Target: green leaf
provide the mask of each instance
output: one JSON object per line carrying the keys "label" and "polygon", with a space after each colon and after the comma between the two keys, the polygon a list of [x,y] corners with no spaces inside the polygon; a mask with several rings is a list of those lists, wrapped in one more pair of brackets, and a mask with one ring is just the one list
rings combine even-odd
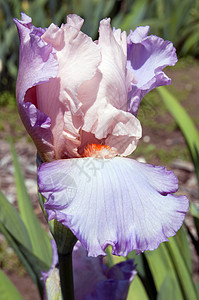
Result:
{"label": "green leaf", "polygon": [[135,261],[136,267],[139,277],[143,284],[146,292],[148,296],[151,300],[154,299],[155,299],[155,295],[157,294],[156,288],[155,286],[153,277],[148,263],[144,254],[136,255],[136,251],[133,251],[129,253],[127,257],[129,259],[134,259]]}
{"label": "green leaf", "polygon": [[24,224],[15,208],[10,204],[4,195],[0,192],[0,230],[10,245],[16,253],[29,274],[33,280],[37,285],[42,295],[43,289],[42,284],[40,279],[41,275],[41,271],[49,269],[49,266],[44,263],[37,257],[32,253],[32,249],[30,241]]}
{"label": "green leaf", "polygon": [[189,207],[190,210],[190,214],[191,212],[192,216],[198,219],[199,219],[199,209],[195,204],[191,202],[190,205],[190,209]]}
{"label": "green leaf", "polygon": [[30,266],[30,265],[25,258],[21,250],[20,249],[20,244],[6,229],[2,223],[0,223],[0,231],[4,236],[17,255],[24,266],[30,275],[34,282],[37,282],[37,279],[35,274]]}
{"label": "green leaf", "polygon": [[159,292],[157,296],[157,300],[161,300],[176,299],[174,300],[182,299],[180,295],[178,293],[177,295],[177,290],[175,284],[175,279],[173,277],[172,273],[168,273],[163,282],[160,288]]}
{"label": "green leaf", "polygon": [[199,135],[197,130],[192,120],[189,116],[185,110],[174,96],[164,87],[158,87],[157,90],[161,96],[168,110],[173,116],[175,120],[182,132],[184,136],[186,141],[193,161],[195,168],[196,175],[198,180],[198,186],[199,184]]}
{"label": "green leaf", "polygon": [[153,277],[158,293],[164,281],[168,274],[169,272],[173,278],[174,283],[175,281],[176,294],[180,296],[179,297],[178,299],[182,299],[183,300],[183,296],[181,291],[180,286],[176,272],[172,261],[166,246],[166,243],[161,243],[158,249],[157,249],[153,251],[146,251],[145,254],[147,260],[151,271],[153,276]]}
{"label": "green leaf", "polygon": [[143,285],[141,280],[140,279],[138,275],[136,275],[131,284],[129,288],[127,299],[128,300],[140,300],[138,299],[145,300],[149,300],[149,298]]}
{"label": "green leaf", "polygon": [[199,281],[198,279],[195,285],[196,289],[196,291],[199,299]]}
{"label": "green leaf", "polygon": [[27,249],[32,250],[31,242],[30,241],[26,228],[17,211],[16,210],[9,202],[0,190],[0,221],[10,233],[11,234],[16,237],[17,240],[27,248]]}
{"label": "green leaf", "polygon": [[7,231],[4,225],[0,222],[0,231],[4,236],[17,255],[31,277],[36,284],[39,290],[41,296],[42,298],[43,290],[43,285],[40,278],[41,278],[41,271],[48,271],[49,267],[45,264],[37,257],[20,243],[19,244],[18,240]]}
{"label": "green leaf", "polygon": [[199,34],[198,36],[198,30],[194,31],[196,32],[193,32],[189,35],[188,36],[184,43],[182,47],[181,52],[184,56],[188,53],[192,51],[191,50],[195,47],[196,47],[196,53],[198,49],[197,47]]}
{"label": "green leaf", "polygon": [[186,234],[185,231],[184,227],[181,227],[181,228],[177,233],[175,237],[175,239],[178,245],[179,249],[181,249],[181,251],[184,261],[185,262],[188,269],[189,273],[192,273],[192,264],[191,255],[190,244]]}
{"label": "green leaf", "polygon": [[3,300],[22,300],[22,297],[18,291],[12,283],[0,268],[0,299]]}
{"label": "green leaf", "polygon": [[169,239],[169,243],[166,245],[169,252],[175,268],[176,272],[179,276],[180,284],[184,293],[186,297],[186,299],[197,300],[197,295],[194,283],[192,278],[192,274],[190,273],[182,256],[180,248],[179,248],[176,240],[175,237],[173,237]]}
{"label": "green leaf", "polygon": [[49,266],[51,265],[51,261],[52,257],[50,239],[49,237],[42,227],[33,210],[33,208],[27,192],[27,190],[24,181],[24,177],[21,169],[19,163],[14,147],[13,143],[11,141],[11,150],[13,161],[15,172],[15,179],[17,191],[18,204],[21,217],[27,229],[31,242],[34,255],[41,259],[45,263]]}
{"label": "green leaf", "polygon": [[133,3],[131,7],[131,11],[126,15],[123,21],[120,26],[122,30],[124,30],[128,31],[131,29],[132,29],[138,25],[138,23],[144,19],[144,16],[147,10],[147,8],[148,0],[136,0],[138,1],[133,1]]}
{"label": "green leaf", "polygon": [[[161,96],[165,104],[169,111],[173,116],[175,120],[182,132],[184,136],[195,168],[195,172],[198,182],[198,188],[199,186],[199,135],[197,130],[192,120],[189,116],[185,110],[173,95],[170,93],[168,91],[165,87],[162,87],[157,89]],[[190,204],[190,210],[194,218],[194,222],[199,236],[199,219],[193,214],[197,211],[194,207],[194,205]],[[189,234],[193,242],[197,252],[199,251],[198,243],[194,238],[190,231]]]}
{"label": "green leaf", "polygon": [[136,250],[132,251],[128,254],[127,258],[130,259],[134,259],[135,261],[136,266],[137,264],[137,270],[139,274],[142,278],[144,278],[146,274],[144,258],[144,254],[136,255],[136,251],[134,251]]}
{"label": "green leaf", "polygon": [[199,235],[199,209],[194,203],[190,203],[190,212],[193,217],[196,230],[197,230],[197,238],[194,238],[193,234],[192,234],[189,229],[189,234],[195,247],[198,254],[199,256],[199,245],[198,241]]}

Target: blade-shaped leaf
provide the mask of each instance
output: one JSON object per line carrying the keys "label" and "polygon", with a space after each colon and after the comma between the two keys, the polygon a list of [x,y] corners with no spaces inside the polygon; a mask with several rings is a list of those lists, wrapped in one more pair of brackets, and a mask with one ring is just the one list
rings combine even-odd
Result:
{"label": "blade-shaped leaf", "polygon": [[43,286],[41,280],[41,271],[47,271],[50,267],[45,264],[37,257],[30,251],[17,241],[17,239],[13,236],[10,233],[0,221],[0,231],[4,236],[17,255],[29,274],[33,280],[37,285],[38,289],[42,298],[43,290]]}
{"label": "blade-shaped leaf", "polygon": [[194,217],[198,219],[199,219],[199,209],[194,203],[190,203],[190,212],[192,215]]}
{"label": "blade-shaped leaf", "polygon": [[130,11],[125,17],[120,26],[122,30],[124,30],[128,31],[131,29],[132,29],[137,26],[140,21],[144,19],[143,18],[147,10],[147,8],[148,0],[136,0],[138,1],[134,1]]}
{"label": "blade-shaped leaf", "polygon": [[195,227],[197,231],[197,238],[194,238],[194,237],[191,233],[189,229],[189,235],[190,235],[195,246],[196,250],[199,256],[199,245],[198,241],[199,235],[199,209],[194,203],[190,203],[190,213],[192,214],[194,221]]}
{"label": "blade-shaped leaf", "polygon": [[21,218],[16,210],[9,202],[0,190],[0,221],[11,234],[16,237],[17,240],[25,247],[30,250],[32,250],[32,248],[30,240],[25,226]]}
{"label": "blade-shaped leaf", "polygon": [[196,291],[199,299],[199,280],[197,281],[195,287],[196,285]]}
{"label": "blade-shaped leaf", "polygon": [[143,285],[141,280],[140,279],[138,275],[136,275],[131,284],[129,288],[128,297],[127,295],[127,300],[139,300],[137,299],[145,300],[149,300],[149,298]]}
{"label": "blade-shaped leaf", "polygon": [[18,291],[12,283],[0,268],[0,299],[3,300],[22,300],[22,297]]}
{"label": "blade-shaped leaf", "polygon": [[12,236],[6,229],[2,223],[0,221],[0,231],[4,236],[9,244],[13,249],[26,269],[29,274],[35,283],[37,282],[37,277],[31,267],[29,263],[24,256],[20,249],[19,245],[20,245]]}
{"label": "blade-shaped leaf", "polygon": [[[168,91],[165,87],[162,87],[157,89],[161,96],[165,104],[169,111],[173,116],[175,120],[182,132],[184,136],[187,143],[190,154],[195,168],[195,172],[198,182],[198,188],[199,186],[199,135],[197,130],[192,120],[189,116],[185,110],[173,95],[170,93]],[[198,218],[193,215],[194,216],[194,222],[198,233],[199,235],[199,225]],[[190,235],[192,239],[195,246],[197,253],[198,251],[198,242],[194,240],[194,236]],[[192,214],[194,214],[194,210],[192,205],[190,205],[190,210]]]}
{"label": "blade-shaped leaf", "polygon": [[21,217],[27,229],[31,242],[34,254],[44,262],[50,266],[52,257],[51,252],[51,248],[50,239],[47,234],[41,226],[33,210],[33,208],[27,192],[27,190],[24,182],[24,178],[14,147],[11,141],[11,150],[13,161],[15,172],[15,179],[17,191],[18,204]]}
{"label": "blade-shaped leaf", "polygon": [[195,168],[196,175],[198,180],[198,185],[199,183],[199,135],[197,130],[192,120],[189,116],[185,110],[174,96],[164,87],[159,87],[157,90],[161,96],[168,110],[173,116],[175,120],[182,132],[184,136],[186,141],[193,161]]}
{"label": "blade-shaped leaf", "polygon": [[163,300],[174,299],[178,300],[179,299],[179,295],[177,293],[177,289],[175,285],[176,283],[175,279],[173,277],[172,273],[168,273],[163,282],[160,288],[157,298],[157,300]]}
{"label": "blade-shaped leaf", "polygon": [[185,262],[188,269],[191,275],[192,271],[192,266],[191,253],[189,241],[185,232],[185,231],[184,227],[181,227],[181,228],[177,233],[175,237],[175,239],[178,245],[179,249],[181,249],[181,251],[184,261]]}
{"label": "blade-shaped leaf", "polygon": [[147,294],[150,299],[151,300],[156,299],[157,292],[156,288],[152,274],[151,269],[150,271],[149,265],[144,254],[136,255],[136,251],[133,251],[129,253],[127,257],[129,259],[134,259],[137,266],[136,269],[137,269],[140,280],[141,280]]}
{"label": "blade-shaped leaf", "polygon": [[153,277],[158,293],[164,281],[168,274],[169,272],[173,278],[174,283],[175,281],[176,294],[178,295],[178,299],[182,299],[183,300],[183,297],[177,275],[170,256],[168,251],[166,247],[166,243],[161,243],[163,244],[160,244],[159,248],[153,251],[146,251],[145,254],[147,260],[150,268],[153,275]]}
{"label": "blade-shaped leaf", "polygon": [[169,239],[169,243],[166,245],[171,257],[174,266],[179,277],[180,283],[183,291],[187,299],[197,300],[198,299],[194,283],[192,278],[192,274],[190,274],[182,255],[175,238],[173,237]]}

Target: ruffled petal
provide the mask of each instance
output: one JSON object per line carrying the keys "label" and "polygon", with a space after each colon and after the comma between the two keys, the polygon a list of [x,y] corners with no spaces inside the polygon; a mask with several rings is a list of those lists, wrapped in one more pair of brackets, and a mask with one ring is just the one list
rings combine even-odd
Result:
{"label": "ruffled petal", "polygon": [[[117,109],[113,106],[102,99],[100,105],[98,109],[95,113],[95,117],[98,118],[94,124],[88,123],[86,124],[90,125],[89,131],[94,134],[99,141],[103,140],[105,144],[109,146],[118,154],[124,156],[130,155],[136,148],[138,142],[142,135],[142,130],[141,125],[138,119],[130,113]],[[86,132],[88,128],[85,126],[83,128]],[[86,147],[87,140],[84,145]],[[82,143],[84,142],[82,139]]]}
{"label": "ruffled petal", "polygon": [[77,28],[75,29],[80,30],[84,22],[84,20],[79,16],[75,14],[69,14],[67,17],[67,24],[71,26]]}
{"label": "ruffled petal", "polygon": [[44,29],[35,27],[30,23],[32,19],[22,13],[22,21],[15,19],[14,20],[18,30],[20,39],[20,59],[16,90],[17,101],[22,104],[26,93],[30,88],[36,85],[47,81],[51,78],[56,76],[58,72],[58,64],[56,59],[54,55],[52,46],[47,44],[43,40],[42,42],[41,36],[45,31]]}
{"label": "ruffled petal", "polygon": [[127,69],[131,71],[137,79],[137,83],[132,83],[132,90],[128,93],[129,105],[129,111],[135,115],[137,115],[138,108],[141,101],[144,96],[151,90],[159,86],[166,85],[170,84],[170,78],[168,78],[163,71],[161,70],[167,66],[173,66],[177,61],[176,52],[174,47],[172,43],[164,40],[156,36],[147,36],[149,31],[149,25],[144,27],[138,27],[135,31],[131,31],[127,39],[128,46],[127,55]]}
{"label": "ruffled petal", "polygon": [[56,50],[56,56],[59,66],[59,71],[57,77],[38,87],[37,92],[37,96],[39,109],[47,114],[52,119],[52,125],[51,127],[54,139],[56,159],[67,157],[78,157],[78,146],[80,146],[81,140],[81,128],[83,125],[83,113],[81,108],[82,104],[78,95],[78,90],[81,84],[86,81],[91,79],[95,74],[101,59],[99,46],[94,43],[90,37],[80,31],[83,20],[79,17],[75,15],[70,15],[67,19],[67,24],[62,25],[60,28],[52,23],[42,36],[42,39],[47,43],[51,44]]}
{"label": "ruffled petal", "polygon": [[56,76],[58,72],[58,64],[53,52],[52,46],[47,44],[41,39],[41,35],[46,31],[41,28],[35,28],[31,23],[31,18],[22,13],[22,21],[14,19],[16,25],[19,33],[20,41],[20,53],[19,68],[16,89],[16,95],[19,112],[22,120],[28,132],[34,141],[43,160],[49,160],[53,158],[54,152],[52,135],[50,129],[51,121],[49,117],[38,109],[37,105],[36,90],[35,86],[47,81],[51,78]]}
{"label": "ruffled petal", "polygon": [[[99,44],[102,56],[102,60],[98,68],[98,71],[92,79],[83,83],[80,87],[79,92],[79,98],[82,103],[82,110],[84,113],[84,124],[82,128],[84,132],[90,132],[100,141],[104,142],[115,150],[117,154],[123,155],[125,156],[130,154],[134,151],[141,136],[141,126],[138,120],[127,111],[127,97],[130,81],[133,81],[133,76],[126,72],[127,47],[126,36],[126,32],[122,32],[122,34],[120,29],[112,31],[109,18],[100,22],[98,46]],[[86,145],[87,141],[82,138],[82,144]]]}
{"label": "ruffled petal", "polygon": [[78,99],[78,88],[84,81],[89,80],[95,75],[98,66],[101,60],[100,50],[98,46],[92,40],[92,39],[82,32],[80,31],[81,25],[84,21],[79,17],[74,15],[70,15],[66,20],[70,23],[62,24],[61,28],[53,24],[46,30],[42,37],[42,38],[46,43],[50,43],[57,50],[56,55],[58,61],[59,67],[59,72],[57,77],[60,78],[60,90],[59,101],[67,105],[71,109],[73,113],[77,112],[82,105]]}
{"label": "ruffled petal", "polygon": [[137,250],[138,253],[147,250],[153,250],[157,248],[161,242],[168,240],[167,237],[173,236],[181,226],[189,206],[188,199],[184,196],[175,196],[170,193],[177,189],[177,181],[173,173],[167,171],[163,168],[143,164],[127,158],[115,157],[116,158],[103,160],[92,158],[87,158],[60,160],[40,165],[38,172],[39,186],[39,190],[47,200],[45,206],[50,220],[55,218],[72,231],[88,251],[88,255],[92,256],[105,255],[105,250],[108,245],[112,245],[113,254],[126,256],[131,250]]}
{"label": "ruffled petal", "polygon": [[127,53],[127,49],[126,32],[120,32],[120,30],[113,32],[110,25],[110,19],[100,21],[99,34],[99,46],[101,47],[102,61],[99,67],[99,69],[102,74],[102,80],[100,85],[99,96],[98,94],[99,99],[106,98],[108,103],[112,104],[114,107],[125,110],[127,109],[127,101],[126,78],[126,69]]}

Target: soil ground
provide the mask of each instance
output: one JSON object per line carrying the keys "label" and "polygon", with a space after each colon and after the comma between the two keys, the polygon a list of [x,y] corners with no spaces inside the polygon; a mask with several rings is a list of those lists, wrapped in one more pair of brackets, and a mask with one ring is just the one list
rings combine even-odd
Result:
{"label": "soil ground", "polygon": [[[179,179],[180,186],[179,190],[179,194],[186,194],[191,201],[198,205],[197,183],[194,171],[184,139],[180,131],[172,117],[167,111],[162,101],[156,92],[152,92],[147,95],[143,101],[138,115],[143,127],[143,137],[140,142],[137,149],[133,154],[132,157],[157,165],[163,165],[175,172]],[[16,194],[11,156],[9,149],[8,136],[12,136],[15,142],[15,145],[26,180],[26,184],[31,197],[35,212],[40,219],[43,225],[46,226],[42,213],[37,200],[36,172],[35,161],[36,150],[34,145],[28,136],[18,116],[12,94],[7,103],[8,95],[5,93],[1,98],[0,104],[1,106],[0,135],[0,187],[11,203],[16,204]],[[167,75],[172,78],[172,85],[168,88],[178,99],[192,118],[199,130],[199,86],[198,82],[199,74],[199,62],[191,59],[181,60],[174,68],[166,68]],[[22,295],[24,300],[37,300],[39,297],[36,287],[20,263],[1,235],[0,244],[0,266],[16,286]],[[199,263],[196,256],[193,251],[194,276],[196,280],[199,269]],[[191,216],[187,213],[186,222],[192,231],[193,229]]]}

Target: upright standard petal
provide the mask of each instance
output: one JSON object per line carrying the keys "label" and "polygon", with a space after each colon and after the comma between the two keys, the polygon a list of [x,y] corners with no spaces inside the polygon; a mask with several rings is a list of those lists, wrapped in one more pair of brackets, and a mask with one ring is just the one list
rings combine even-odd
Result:
{"label": "upright standard petal", "polygon": [[128,110],[135,115],[137,115],[139,105],[143,97],[151,90],[159,86],[166,85],[170,84],[170,78],[168,78],[162,70],[164,68],[167,66],[172,66],[176,64],[177,60],[175,49],[172,43],[164,40],[154,35],[148,36],[149,26],[139,27],[134,31],[131,31],[127,39],[128,46],[127,55],[127,69],[132,72],[136,79],[138,83],[132,83],[132,89],[128,95],[128,99],[129,103]]}
{"label": "upright standard petal", "polygon": [[58,64],[54,54],[52,46],[45,43],[41,38],[41,35],[46,31],[43,29],[34,27],[31,23],[31,19],[23,13],[21,21],[16,19],[14,20],[18,29],[20,40],[20,47],[19,68],[16,87],[16,93],[18,109],[22,120],[28,132],[31,136],[37,147],[42,159],[47,160],[47,156],[53,158],[54,154],[53,145],[53,138],[50,130],[51,120],[46,114],[37,109],[36,86],[37,85],[47,81],[51,78],[56,76],[58,72]]}
{"label": "upright standard petal", "polygon": [[[157,248],[161,242],[168,241],[167,237],[173,236],[181,226],[188,208],[188,199],[184,196],[174,196],[171,193],[177,190],[177,180],[175,176],[172,172],[166,170],[162,167],[157,167],[143,164],[128,158],[116,157],[112,159],[104,159],[87,158],[60,160],[41,165],[38,171],[39,186],[39,190],[47,200],[45,204],[49,220],[56,218],[64,225],[70,228],[83,245],[88,251],[88,255],[92,256],[105,255],[105,250],[108,245],[111,245],[113,254],[126,256],[131,250],[137,250],[138,253],[147,250],[153,250]],[[68,197],[68,190],[73,190],[72,196]]]}
{"label": "upright standard petal", "polygon": [[[131,79],[133,82],[133,76],[129,76],[126,71],[127,53],[126,31],[121,33],[121,30],[112,30],[110,24],[110,19],[105,19],[100,22],[98,44],[101,50],[102,59],[97,72],[93,78],[89,81],[84,82],[79,89],[79,98],[82,103],[82,110],[84,113],[84,120],[83,131],[92,133],[98,141],[102,142],[110,146],[120,155],[129,155],[134,151],[141,136],[141,126],[138,120],[127,111],[127,96]],[[82,139],[82,144],[86,147],[87,142]]]}
{"label": "upright standard petal", "polygon": [[39,109],[47,114],[51,118],[52,122],[51,128],[54,140],[55,154],[55,158],[58,159],[66,157],[79,157],[78,148],[81,143],[81,129],[84,123],[83,112],[81,108],[82,104],[78,95],[78,89],[82,83],[89,80],[94,77],[101,59],[99,46],[94,43],[90,37],[80,31],[83,20],[79,17],[75,15],[70,15],[67,19],[67,24],[62,25],[61,28],[53,24],[48,28],[42,36],[42,39],[47,43],[51,44],[56,50],[56,56],[59,66],[59,71],[57,77],[42,85],[38,86],[37,91],[37,96]]}
{"label": "upright standard petal", "polygon": [[[95,75],[98,66],[101,61],[101,56],[99,48],[92,40],[92,39],[80,31],[81,27],[83,23],[83,19],[76,15],[69,15],[67,18],[67,24],[63,24],[60,28],[53,24],[50,25],[48,29],[36,28],[31,23],[31,18],[22,13],[22,21],[15,20],[19,32],[20,40],[20,62],[17,83],[17,101],[20,114],[26,128],[35,143],[43,161],[49,161],[62,158],[79,156],[78,149],[81,143],[81,129],[83,125],[83,113],[81,110],[81,103],[78,98],[78,91],[79,87],[84,81],[89,80]],[[32,124],[37,124],[37,126],[32,126]]]}

